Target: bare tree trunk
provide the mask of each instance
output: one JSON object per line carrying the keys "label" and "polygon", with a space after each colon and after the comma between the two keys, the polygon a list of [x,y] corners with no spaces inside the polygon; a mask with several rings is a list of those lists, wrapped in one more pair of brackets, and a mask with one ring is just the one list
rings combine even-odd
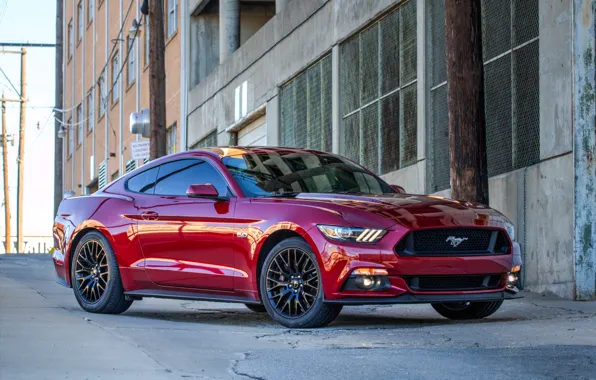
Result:
{"label": "bare tree trunk", "polygon": [[450,148],[450,168],[452,197],[459,200],[472,201],[487,204],[489,200],[486,149],[486,129],[484,111],[484,83],[482,54],[481,11],[480,0],[447,0],[445,4],[445,29],[447,64]]}
{"label": "bare tree trunk", "polygon": [[166,124],[165,89],[165,64],[164,57],[165,53],[164,30],[164,7],[163,0],[151,0],[149,3],[150,51],[150,131],[150,159],[155,159],[166,155]]}

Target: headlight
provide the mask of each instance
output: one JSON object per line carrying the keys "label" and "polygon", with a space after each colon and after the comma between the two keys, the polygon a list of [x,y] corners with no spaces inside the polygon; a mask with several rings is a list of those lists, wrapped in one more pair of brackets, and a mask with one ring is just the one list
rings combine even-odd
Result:
{"label": "headlight", "polygon": [[504,227],[508,234],[512,242],[513,241],[515,240],[515,229],[513,224],[511,223],[505,223]]}
{"label": "headlight", "polygon": [[339,226],[317,225],[317,226],[322,233],[329,238],[335,240],[356,242],[369,243],[374,243],[380,240],[386,232],[385,230],[377,229],[368,229],[351,227]]}

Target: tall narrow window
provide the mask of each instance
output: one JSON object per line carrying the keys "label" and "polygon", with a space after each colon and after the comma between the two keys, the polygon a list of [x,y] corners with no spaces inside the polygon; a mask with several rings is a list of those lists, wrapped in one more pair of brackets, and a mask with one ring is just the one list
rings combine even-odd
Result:
{"label": "tall narrow window", "polygon": [[168,34],[168,38],[172,37],[177,30],[177,22],[178,4],[178,0],[168,0],[168,11],[167,22]]}
{"label": "tall narrow window", "polygon": [[72,123],[72,118],[69,118],[69,119],[67,123],[68,139],[68,156],[72,156],[74,149],[74,135],[75,131],[73,126]]}
{"label": "tall narrow window", "polygon": [[77,11],[78,31],[78,38],[79,42],[81,40],[83,36],[84,26],[84,14],[82,0],[78,2]]}
{"label": "tall narrow window", "polygon": [[76,111],[77,117],[76,123],[77,135],[77,146],[82,144],[84,131],[84,121],[82,104],[78,104]]}
{"label": "tall narrow window", "polygon": [[128,76],[127,74],[128,80],[128,84],[131,85],[135,81],[136,75],[136,60],[135,43],[135,39],[128,37],[128,59],[127,66]]}
{"label": "tall narrow window", "polygon": [[119,70],[119,56],[117,52],[113,57],[112,62],[112,99],[113,103],[117,102],[119,98],[118,78]]}
{"label": "tall narrow window", "polygon": [[95,0],[88,0],[88,16],[87,14],[88,19],[88,23],[92,22],[94,18],[95,6]]}
{"label": "tall narrow window", "polygon": [[106,96],[107,95],[106,91],[106,87],[105,76],[103,72],[102,73],[99,78],[98,83],[98,90],[99,112],[99,118],[103,117],[106,111],[106,105],[107,101]]}
{"label": "tall narrow window", "polygon": [[69,22],[68,27],[68,54],[69,58],[71,58],[73,54],[74,44],[73,27],[73,23],[72,18]]}
{"label": "tall narrow window", "polygon": [[150,52],[150,35],[149,20],[149,16],[147,16],[146,19],[145,23],[144,44],[145,53],[144,56],[144,64],[145,66],[149,64]]}
{"label": "tall narrow window", "polygon": [[177,152],[177,127],[176,123],[174,123],[167,129],[166,133],[167,143],[167,154],[172,154]]}
{"label": "tall narrow window", "polygon": [[88,92],[87,99],[87,121],[88,131],[92,131],[94,127],[95,123],[94,114],[94,94],[93,90],[92,90]]}

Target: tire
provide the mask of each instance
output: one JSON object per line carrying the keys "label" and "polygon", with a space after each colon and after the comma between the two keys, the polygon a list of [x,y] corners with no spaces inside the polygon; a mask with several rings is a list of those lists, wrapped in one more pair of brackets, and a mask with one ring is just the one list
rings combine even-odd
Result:
{"label": "tire", "polygon": [[[116,259],[113,250],[104,235],[97,231],[92,231],[83,236],[76,248],[71,266],[71,282],[75,296],[81,308],[88,312],[107,314],[121,314],[131,306],[133,300],[126,300]],[[95,265],[93,262],[95,257]]]}
{"label": "tire", "polygon": [[258,313],[262,313],[267,312],[267,311],[264,305],[260,304],[245,304],[246,307],[251,311]]}
{"label": "tire", "polygon": [[277,244],[267,255],[260,272],[259,289],[263,304],[273,320],[288,328],[309,328],[324,327],[334,320],[341,313],[342,305],[324,304],[324,298],[321,272],[315,255],[308,244],[303,239],[295,237],[284,240]]}
{"label": "tire", "polygon": [[452,303],[433,303],[432,306],[440,315],[452,320],[460,320],[481,319],[490,316],[498,310],[502,304],[503,300],[498,301],[484,302]]}

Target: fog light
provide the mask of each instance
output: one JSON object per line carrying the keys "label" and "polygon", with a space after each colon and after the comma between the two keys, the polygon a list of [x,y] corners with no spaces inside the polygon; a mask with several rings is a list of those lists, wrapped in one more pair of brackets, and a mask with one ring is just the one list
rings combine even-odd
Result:
{"label": "fog light", "polygon": [[509,272],[507,276],[507,285],[506,283],[507,288],[511,289],[515,288],[519,278],[517,272]]}
{"label": "fog light", "polygon": [[361,284],[364,289],[369,289],[373,287],[375,282],[373,277],[369,276],[363,276],[362,279]]}

